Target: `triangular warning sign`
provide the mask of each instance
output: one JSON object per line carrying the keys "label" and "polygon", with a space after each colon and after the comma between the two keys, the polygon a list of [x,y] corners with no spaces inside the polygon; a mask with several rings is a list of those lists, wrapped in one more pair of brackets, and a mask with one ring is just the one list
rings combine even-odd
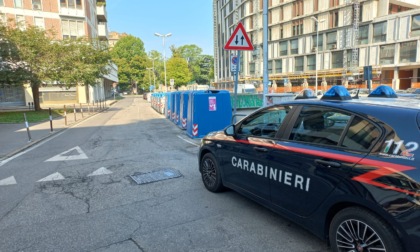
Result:
{"label": "triangular warning sign", "polygon": [[229,50],[254,50],[253,46],[246,32],[242,23],[240,21],[225,46],[224,49]]}
{"label": "triangular warning sign", "polygon": [[88,158],[84,152],[83,152],[79,146],[77,146],[73,148],[59,154],[45,161],[45,162],[54,161],[65,161],[83,159],[88,159]]}

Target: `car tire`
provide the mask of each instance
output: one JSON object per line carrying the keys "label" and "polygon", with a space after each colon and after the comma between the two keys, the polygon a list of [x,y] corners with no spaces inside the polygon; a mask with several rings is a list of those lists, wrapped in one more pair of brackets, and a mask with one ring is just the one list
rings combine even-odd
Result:
{"label": "car tire", "polygon": [[202,179],[203,182],[207,190],[211,191],[212,192],[220,192],[224,190],[225,189],[222,182],[219,165],[218,164],[216,159],[213,154],[209,153],[206,153],[202,158],[200,162],[200,168]]}
{"label": "car tire", "polygon": [[[365,209],[358,207],[349,207],[337,213],[331,221],[329,232],[329,239],[331,248],[333,252],[350,251],[371,251],[368,249],[373,249],[372,251],[401,252],[403,251],[400,241],[392,228],[388,224],[373,213]],[[375,240],[377,242],[371,242]]]}

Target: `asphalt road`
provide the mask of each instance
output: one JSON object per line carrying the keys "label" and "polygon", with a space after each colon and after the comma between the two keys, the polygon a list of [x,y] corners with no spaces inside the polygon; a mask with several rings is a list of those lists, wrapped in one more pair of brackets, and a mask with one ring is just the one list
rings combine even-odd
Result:
{"label": "asphalt road", "polygon": [[[0,167],[0,178],[14,177],[16,184],[0,186],[0,251],[292,251],[305,252],[328,251],[327,244],[296,225],[232,191],[216,194],[208,192],[201,183],[197,160],[198,140],[189,138],[184,132],[151,108],[149,103],[138,97],[128,97],[115,104],[107,111],[93,116],[79,124],[57,134]],[[183,176],[157,182],[138,185],[130,176],[152,172],[169,167]]]}

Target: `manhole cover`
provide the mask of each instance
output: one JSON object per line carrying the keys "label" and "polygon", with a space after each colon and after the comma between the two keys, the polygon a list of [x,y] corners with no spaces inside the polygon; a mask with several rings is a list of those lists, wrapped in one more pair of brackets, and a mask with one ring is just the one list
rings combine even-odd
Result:
{"label": "manhole cover", "polygon": [[168,168],[163,168],[165,169],[161,169],[146,173],[136,173],[129,176],[138,184],[145,184],[173,178],[181,177],[182,175],[179,171],[174,169]]}

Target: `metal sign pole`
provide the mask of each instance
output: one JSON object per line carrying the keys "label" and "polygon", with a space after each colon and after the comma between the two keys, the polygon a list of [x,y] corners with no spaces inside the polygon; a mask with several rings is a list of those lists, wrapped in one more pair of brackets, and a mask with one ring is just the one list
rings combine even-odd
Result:
{"label": "metal sign pole", "polygon": [[[237,110],[237,98],[238,80],[239,70],[240,58],[240,54],[238,50],[237,52],[237,62],[234,77],[235,78],[234,83],[234,115],[236,114]],[[235,116],[234,123],[236,123],[236,118]],[[232,65],[232,62],[231,63]]]}

